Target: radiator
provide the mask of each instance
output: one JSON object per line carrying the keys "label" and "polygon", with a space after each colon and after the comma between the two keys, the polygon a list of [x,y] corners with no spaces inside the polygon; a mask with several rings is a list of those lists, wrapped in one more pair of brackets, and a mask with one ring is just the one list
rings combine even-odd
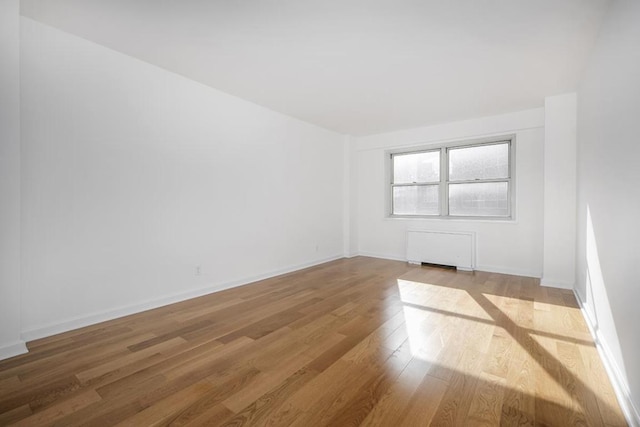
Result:
{"label": "radiator", "polygon": [[414,264],[427,263],[454,266],[462,270],[473,270],[475,266],[475,233],[471,232],[450,232],[415,230],[407,230],[407,261]]}

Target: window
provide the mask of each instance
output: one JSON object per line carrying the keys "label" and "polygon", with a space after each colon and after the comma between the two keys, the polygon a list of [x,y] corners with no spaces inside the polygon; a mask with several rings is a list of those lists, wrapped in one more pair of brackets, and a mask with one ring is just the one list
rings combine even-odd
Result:
{"label": "window", "polygon": [[418,151],[391,153],[391,216],[479,217],[488,218],[510,218],[512,214],[512,144],[510,139],[477,144],[443,146],[438,148]]}

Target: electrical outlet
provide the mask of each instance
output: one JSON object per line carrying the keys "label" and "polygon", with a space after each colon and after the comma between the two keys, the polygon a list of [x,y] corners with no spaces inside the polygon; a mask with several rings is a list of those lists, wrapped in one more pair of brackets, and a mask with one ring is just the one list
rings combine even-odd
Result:
{"label": "electrical outlet", "polygon": [[196,265],[195,272],[196,276],[200,276],[201,274],[201,267],[199,264],[197,267]]}

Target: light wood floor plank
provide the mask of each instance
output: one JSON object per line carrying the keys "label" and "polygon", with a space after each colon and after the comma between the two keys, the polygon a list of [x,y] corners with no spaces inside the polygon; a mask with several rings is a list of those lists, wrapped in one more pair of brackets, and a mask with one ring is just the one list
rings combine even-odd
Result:
{"label": "light wood floor plank", "polygon": [[626,425],[611,386],[572,292],[540,287],[538,279],[482,272],[465,272],[362,257],[336,261],[28,343],[30,353],[0,362],[0,425],[96,425],[331,426],[445,426]]}

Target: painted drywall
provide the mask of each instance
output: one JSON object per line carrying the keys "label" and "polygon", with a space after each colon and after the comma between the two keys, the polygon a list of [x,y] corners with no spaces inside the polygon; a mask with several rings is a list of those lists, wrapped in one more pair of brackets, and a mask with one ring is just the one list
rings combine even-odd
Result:
{"label": "painted drywall", "polygon": [[585,307],[617,386],[628,414],[633,414],[635,425],[640,425],[640,334],[637,328],[640,324],[638,267],[640,263],[640,191],[638,187],[640,180],[638,129],[640,108],[640,1],[615,1],[601,31],[599,38],[578,90],[578,162],[577,281],[576,290]]}
{"label": "painted drywall", "polygon": [[346,197],[345,201],[348,206],[347,211],[348,216],[347,221],[348,225],[345,227],[348,233],[345,237],[344,257],[352,257],[358,255],[358,206],[357,202],[358,198],[357,175],[357,166],[353,159],[355,159],[355,138],[350,136],[345,139],[345,172],[348,177],[346,184]]}
{"label": "painted drywall", "polygon": [[576,211],[576,132],[577,109],[575,93],[547,97],[545,101],[544,183],[544,230],[543,273],[541,285],[572,289],[575,283]]}
{"label": "painted drywall", "polygon": [[22,120],[23,295],[22,314],[24,337],[33,338],[148,307],[338,257],[343,255],[343,156],[343,136],[252,104],[127,56],[23,17],[21,22]]}
{"label": "painted drywall", "polygon": [[[357,248],[351,248],[360,254],[402,260],[406,259],[406,228],[415,228],[439,231],[471,231],[476,233],[477,254],[476,261],[477,269],[481,270],[540,277],[542,272],[543,218],[543,173],[544,109],[540,108],[508,114],[370,136],[355,139],[355,143],[352,168],[356,175],[356,190],[350,202],[356,206],[357,226]],[[385,194],[388,190],[385,178],[386,150],[407,147],[424,147],[445,142],[470,140],[501,135],[515,135],[515,180],[517,204],[514,221],[476,221],[452,219],[411,219],[387,218]]]}
{"label": "painted drywall", "polygon": [[0,359],[25,352],[26,348],[20,337],[20,139],[19,94],[19,0],[8,0],[0,2]]}

